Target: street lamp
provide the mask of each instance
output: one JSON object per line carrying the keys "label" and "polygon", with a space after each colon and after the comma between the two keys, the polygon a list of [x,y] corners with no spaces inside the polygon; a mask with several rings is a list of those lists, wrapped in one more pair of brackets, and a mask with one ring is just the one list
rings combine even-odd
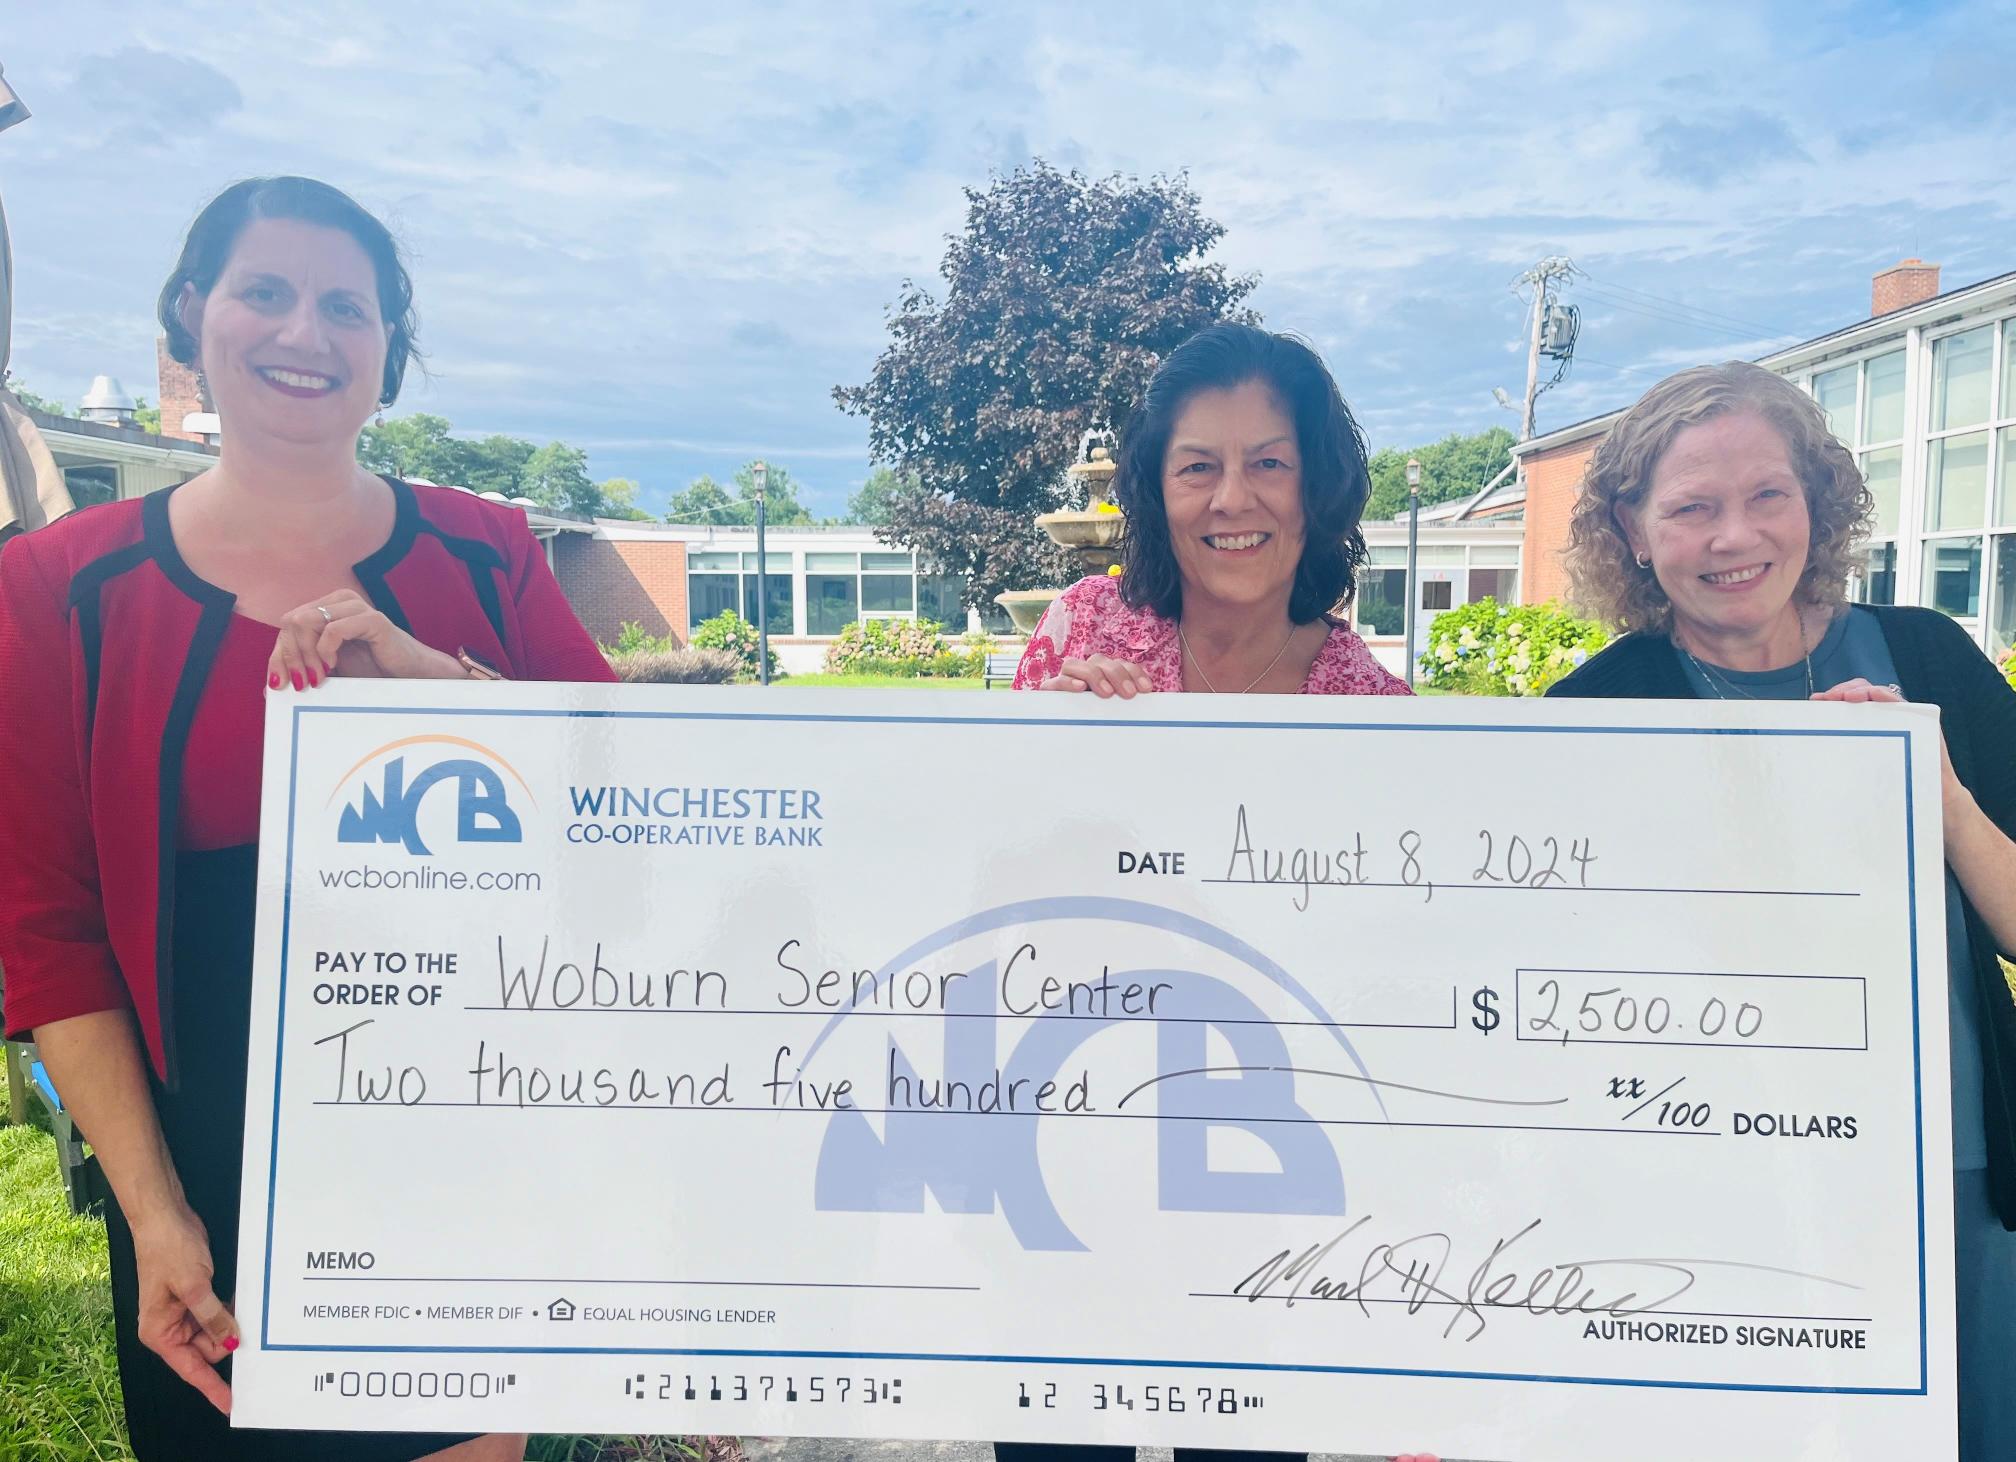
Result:
{"label": "street lamp", "polygon": [[1405,465],[1405,475],[1409,496],[1409,530],[1406,581],[1408,596],[1404,620],[1406,673],[1406,682],[1411,690],[1415,677],[1416,643],[1416,618],[1420,595],[1417,581],[1418,529],[1422,467],[1418,459],[1410,456]]}
{"label": "street lamp", "polygon": [[751,466],[756,505],[756,543],[758,591],[757,610],[757,624],[759,639],[759,681],[766,687],[770,682],[767,615],[766,505],[767,463],[758,459]]}

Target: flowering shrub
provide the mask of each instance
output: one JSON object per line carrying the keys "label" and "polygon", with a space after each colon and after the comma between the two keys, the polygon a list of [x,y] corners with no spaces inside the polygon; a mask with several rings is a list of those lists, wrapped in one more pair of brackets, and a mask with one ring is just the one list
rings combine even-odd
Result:
{"label": "flowering shrub", "polygon": [[983,672],[988,642],[984,636],[969,636],[956,648],[949,644],[934,622],[906,620],[871,620],[848,623],[826,653],[823,669],[834,674],[965,677],[976,676]]}
{"label": "flowering shrub", "polygon": [[1437,689],[1467,694],[1538,696],[1607,643],[1608,634],[1599,623],[1575,618],[1557,603],[1525,606],[1502,606],[1487,598],[1438,615],[1429,628],[1427,650],[1420,661],[1426,682]]}
{"label": "flowering shrub", "polygon": [[[725,610],[694,628],[690,644],[697,649],[723,650],[734,654],[739,664],[741,679],[756,679],[759,675],[758,649],[759,639],[757,628],[732,610]],[[777,674],[777,656],[773,649],[769,654],[770,670],[773,679]]]}
{"label": "flowering shrub", "polygon": [[605,657],[612,659],[617,656],[644,653],[667,653],[681,648],[677,639],[674,635],[655,636],[646,631],[639,622],[626,621],[621,624],[618,637],[614,644],[599,645]]}

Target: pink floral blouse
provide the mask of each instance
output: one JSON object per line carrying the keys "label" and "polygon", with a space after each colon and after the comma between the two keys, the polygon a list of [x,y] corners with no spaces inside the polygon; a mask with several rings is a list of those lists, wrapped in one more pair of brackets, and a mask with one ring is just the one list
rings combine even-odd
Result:
{"label": "pink floral blouse", "polygon": [[[1020,661],[1013,684],[1016,690],[1037,689],[1042,681],[1060,672],[1062,660],[1099,654],[1140,665],[1158,691],[1183,690],[1182,660],[1176,624],[1148,610],[1131,608],[1121,599],[1117,577],[1086,577],[1062,593],[1045,612]],[[1346,695],[1410,695],[1404,682],[1379,665],[1359,637],[1344,625],[1335,624],[1320,649],[1301,688],[1301,694]]]}

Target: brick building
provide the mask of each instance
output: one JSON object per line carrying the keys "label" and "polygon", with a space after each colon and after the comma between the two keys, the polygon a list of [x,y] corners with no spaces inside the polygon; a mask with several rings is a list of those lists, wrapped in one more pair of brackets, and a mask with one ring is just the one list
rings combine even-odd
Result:
{"label": "brick building", "polygon": [[[2016,645],[2016,272],[1941,293],[1939,266],[1910,258],[1873,277],[1870,317],[1765,357],[1758,363],[1796,382],[1820,400],[1839,439],[1851,448],[1878,503],[1878,520],[1854,593],[1873,603],[1922,603],[1956,618],[1998,659]],[[1518,491],[1526,527],[1522,567],[1527,596],[1535,601],[1566,596],[1561,554],[1568,542],[1568,520],[1584,467],[1622,411],[1615,411],[1534,437],[1514,448],[1524,482]]]}

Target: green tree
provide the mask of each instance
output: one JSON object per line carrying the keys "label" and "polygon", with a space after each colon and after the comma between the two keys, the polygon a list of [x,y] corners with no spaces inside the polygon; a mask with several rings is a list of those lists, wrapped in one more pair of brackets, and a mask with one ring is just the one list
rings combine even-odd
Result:
{"label": "green tree", "polygon": [[499,434],[492,434],[479,439],[453,442],[457,451],[458,469],[453,481],[479,492],[498,492],[508,497],[521,495],[521,477],[526,464],[535,449],[532,443],[523,439]]}
{"label": "green tree", "polygon": [[906,279],[887,321],[892,338],[862,385],[835,387],[836,404],[869,422],[871,457],[919,480],[918,489],[893,494],[883,536],[969,577],[969,603],[984,603],[1000,590],[1063,583],[1071,560],[1033,527],[1031,517],[1065,500],[1065,474],[1086,431],[1122,423],[1159,361],[1192,333],[1221,319],[1254,317],[1239,307],[1258,281],[1206,260],[1224,228],[1204,215],[1185,177],[1091,179],[1060,171],[1039,159],[968,193],[965,231],[951,238],[941,266],[944,297]]}
{"label": "green tree", "polygon": [[691,482],[685,490],[672,496],[665,516],[667,522],[678,523],[686,522],[719,524],[737,521],[732,514],[735,499],[709,475],[703,474]]}
{"label": "green tree", "polygon": [[636,521],[650,521],[650,515],[637,507],[636,498],[640,488],[635,480],[617,477],[603,480],[595,486],[600,499],[600,508],[595,516]]}
{"label": "green tree", "polygon": [[[799,484],[785,467],[770,464],[766,473],[766,522],[772,526],[799,526],[812,524],[815,520],[798,500]],[[752,461],[738,469],[733,478],[737,493],[738,504],[746,506],[747,522],[754,523],[755,481]]]}
{"label": "green tree", "polygon": [[[755,521],[755,482],[752,462],[738,469],[732,479],[735,489],[732,494],[705,473],[672,498],[665,519],[670,522],[753,525]],[[807,526],[815,521],[798,500],[799,483],[781,466],[769,465],[766,477],[766,523],[771,526]]]}
{"label": "green tree", "polygon": [[140,429],[148,433],[157,435],[161,432],[160,409],[157,405],[149,405],[145,397],[135,397],[134,422]]}
{"label": "green tree", "polygon": [[536,448],[527,458],[519,476],[519,492],[545,509],[591,516],[600,505],[600,496],[586,469],[586,452],[556,440]]}
{"label": "green tree", "polygon": [[900,474],[885,466],[878,466],[872,470],[860,489],[849,498],[847,517],[850,522],[882,527],[888,523],[897,495],[906,490],[914,491],[922,486],[916,474]]}
{"label": "green tree", "polygon": [[1389,519],[1408,510],[1408,491],[1405,479],[1405,463],[1411,455],[1422,463],[1421,500],[1423,507],[1476,494],[1510,463],[1514,434],[1504,427],[1495,427],[1470,436],[1452,434],[1439,442],[1413,449],[1386,448],[1374,454],[1369,461],[1372,491],[1365,515],[1367,519]]}
{"label": "green tree", "polygon": [[22,405],[55,416],[65,416],[69,414],[67,407],[61,402],[42,397],[26,387],[24,383],[9,375],[4,380],[5,388],[11,392]]}
{"label": "green tree", "polygon": [[465,444],[450,438],[451,425],[446,418],[426,413],[417,413],[365,428],[358,439],[358,461],[370,471],[446,484],[462,484]]}

